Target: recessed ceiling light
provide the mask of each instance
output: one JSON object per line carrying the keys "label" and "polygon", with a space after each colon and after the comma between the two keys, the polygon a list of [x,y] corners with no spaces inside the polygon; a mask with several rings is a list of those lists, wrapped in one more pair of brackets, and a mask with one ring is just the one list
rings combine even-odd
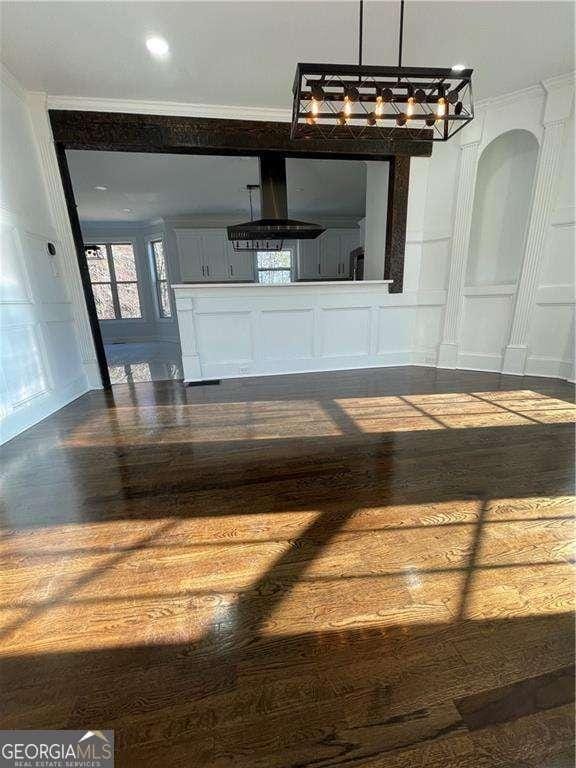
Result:
{"label": "recessed ceiling light", "polygon": [[455,71],[460,72],[458,71],[463,71],[467,67],[463,64],[456,64],[452,66],[452,70]]}
{"label": "recessed ceiling light", "polygon": [[148,50],[153,56],[160,57],[164,57],[168,55],[169,51],[169,46],[166,40],[161,37],[154,36],[147,38],[146,42],[146,46]]}
{"label": "recessed ceiling light", "polygon": [[102,191],[106,191],[108,188],[106,186],[98,185],[94,187],[95,190]]}
{"label": "recessed ceiling light", "polygon": [[131,213],[132,211],[132,209],[128,208],[124,208],[123,211],[127,213]]}

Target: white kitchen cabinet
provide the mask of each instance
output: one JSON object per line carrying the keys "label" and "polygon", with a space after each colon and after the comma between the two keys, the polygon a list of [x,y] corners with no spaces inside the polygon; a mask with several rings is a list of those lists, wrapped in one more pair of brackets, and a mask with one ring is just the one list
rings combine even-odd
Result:
{"label": "white kitchen cabinet", "polygon": [[203,261],[205,269],[205,278],[209,281],[216,281],[221,282],[230,279],[226,245],[227,245],[226,235],[221,231],[212,231],[206,230],[202,235]]}
{"label": "white kitchen cabinet", "polygon": [[254,281],[255,277],[254,271],[255,255],[253,251],[234,251],[232,242],[227,241],[226,247],[227,265],[228,274],[227,279],[231,281]]}
{"label": "white kitchen cabinet", "polygon": [[[228,241],[225,229],[202,229],[182,228],[175,230],[178,248],[182,280],[186,282],[234,282],[255,280],[255,254],[249,251],[235,252],[232,243]],[[288,243],[295,248],[297,263],[296,275],[298,280],[320,280],[349,279],[350,252],[359,245],[360,235],[359,230],[339,228],[328,230],[315,240],[302,240]]]}
{"label": "white kitchen cabinet", "polygon": [[323,279],[336,279],[340,277],[341,266],[341,251],[340,236],[338,232],[328,231],[323,234],[320,239],[320,253],[321,275]]}
{"label": "white kitchen cabinet", "polygon": [[340,238],[340,260],[341,266],[339,276],[350,280],[350,253],[361,245],[361,230],[349,229],[342,231]]}
{"label": "white kitchen cabinet", "polygon": [[359,245],[359,231],[354,229],[332,229],[324,233],[320,238],[321,270],[321,275],[323,279],[350,279],[350,252]]}
{"label": "white kitchen cabinet", "polygon": [[297,278],[300,280],[317,280],[321,278],[320,249],[319,238],[312,240],[302,240],[298,241],[297,256]]}
{"label": "white kitchen cabinet", "polygon": [[183,282],[200,282],[205,280],[205,265],[203,259],[203,252],[202,235],[196,230],[175,230],[177,243],[181,277]]}
{"label": "white kitchen cabinet", "polygon": [[226,230],[218,229],[177,229],[175,232],[177,240],[182,280],[186,282],[208,282],[249,281],[254,280],[253,252],[234,252],[232,244],[227,238]]}

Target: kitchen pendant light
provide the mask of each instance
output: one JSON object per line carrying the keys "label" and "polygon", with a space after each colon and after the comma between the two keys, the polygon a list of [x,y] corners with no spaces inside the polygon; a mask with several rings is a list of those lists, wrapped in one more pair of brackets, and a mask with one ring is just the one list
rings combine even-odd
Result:
{"label": "kitchen pendant light", "polygon": [[472,87],[472,70],[459,65],[448,68],[402,67],[404,12],[404,0],[400,1],[399,49],[398,66],[363,66],[363,0],[359,1],[359,60],[357,65],[302,63],[297,65],[293,89],[293,106],[291,138],[386,140],[395,139],[425,141],[446,141],[474,118]]}

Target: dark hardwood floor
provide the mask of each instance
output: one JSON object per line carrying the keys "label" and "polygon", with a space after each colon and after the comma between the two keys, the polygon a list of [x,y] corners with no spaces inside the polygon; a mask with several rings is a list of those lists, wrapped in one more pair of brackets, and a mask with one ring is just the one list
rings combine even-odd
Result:
{"label": "dark hardwood floor", "polygon": [[568,768],[573,766],[573,575],[570,550],[573,537],[574,388],[560,381],[419,368],[400,368],[225,381],[219,386],[186,388],[175,382],[116,386],[112,394],[90,393],[2,448],[0,717],[2,728],[114,728],[117,766],[281,768],[372,766],[383,768]]}

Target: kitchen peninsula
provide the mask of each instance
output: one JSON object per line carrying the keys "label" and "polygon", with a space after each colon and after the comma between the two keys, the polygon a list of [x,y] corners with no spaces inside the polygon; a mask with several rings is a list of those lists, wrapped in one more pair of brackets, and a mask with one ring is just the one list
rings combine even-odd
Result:
{"label": "kitchen peninsula", "polygon": [[[187,283],[174,285],[185,382],[234,377],[345,369],[401,364],[404,350],[398,350],[398,337],[403,347],[402,333],[395,335],[402,295],[388,293],[390,280],[370,281],[335,281],[276,284]],[[389,349],[390,338],[394,340],[395,348]]]}

